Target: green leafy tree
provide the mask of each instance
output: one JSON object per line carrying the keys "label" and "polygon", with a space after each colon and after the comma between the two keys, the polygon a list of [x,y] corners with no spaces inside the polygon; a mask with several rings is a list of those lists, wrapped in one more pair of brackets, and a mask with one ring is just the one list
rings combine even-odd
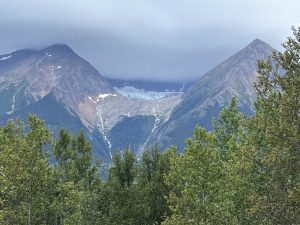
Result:
{"label": "green leafy tree", "polygon": [[187,146],[183,155],[174,155],[171,159],[170,171],[166,178],[166,182],[171,188],[171,192],[167,199],[173,213],[171,217],[166,220],[163,224],[236,224],[237,222],[233,211],[234,207],[233,203],[227,200],[222,192],[222,188],[224,176],[224,168],[221,162],[220,152],[215,147],[215,138],[212,133],[208,133],[202,128],[196,127],[194,133],[193,139],[187,139]]}
{"label": "green leafy tree", "polygon": [[300,224],[300,203],[299,198],[300,176],[300,154],[299,150],[300,142],[300,58],[300,29],[293,28],[294,33],[294,37],[288,38],[287,42],[283,44],[284,52],[274,52],[269,61],[259,61],[259,80],[256,85],[256,89],[258,97],[256,103],[256,113],[249,126],[252,133],[252,144],[255,148],[257,155],[257,165],[256,172],[259,178],[257,185],[257,195],[253,195],[253,207],[251,211],[256,221],[261,224]]}
{"label": "green leafy tree", "polygon": [[230,157],[233,152],[238,149],[238,146],[244,138],[244,133],[245,129],[243,123],[245,116],[239,112],[238,107],[237,101],[235,97],[233,97],[228,107],[223,108],[219,114],[219,119],[214,118],[212,122],[214,129],[213,131],[215,135],[216,139],[216,145],[222,156],[222,160],[227,161]]}
{"label": "green leafy tree", "polygon": [[133,224],[144,224],[143,205],[141,205],[140,196],[136,189],[135,181],[136,182],[137,167],[135,155],[131,151],[128,147],[120,153],[114,154],[111,167],[109,171],[109,179],[107,183],[103,184],[101,190],[99,190],[99,200],[98,204],[99,212],[99,216],[101,216],[103,220],[102,224],[122,224],[126,225]]}
{"label": "green leafy tree", "polygon": [[111,182],[115,182],[121,186],[123,188],[128,187],[126,188],[130,188],[132,185],[136,176],[136,161],[135,156],[129,148],[126,148],[123,154],[114,154],[112,161],[112,165],[113,165],[110,169],[110,178],[109,178]]}
{"label": "green leafy tree", "polygon": [[170,213],[167,202],[165,198],[169,193],[169,187],[165,184],[164,179],[168,173],[169,169],[169,153],[163,154],[158,147],[154,147],[145,150],[142,155],[141,161],[139,165],[139,171],[137,179],[138,182],[137,187],[137,191],[141,194],[142,198],[146,212],[145,224],[160,224]]}
{"label": "green leafy tree", "polygon": [[1,196],[2,202],[0,213],[2,224],[42,224],[46,222],[51,210],[50,199],[47,191],[49,186],[51,186],[51,168],[49,165],[49,154],[47,151],[51,145],[51,133],[48,131],[43,122],[33,115],[28,115],[28,129],[26,133],[24,127],[19,121],[10,121],[5,127],[1,129],[1,158],[0,162],[1,170],[1,176],[6,186]]}
{"label": "green leafy tree", "polygon": [[224,198],[226,198],[228,202],[232,202],[234,208],[233,211],[233,215],[237,220],[239,224],[247,224],[251,223],[248,213],[251,205],[250,196],[254,192],[256,183],[253,171],[255,164],[254,162],[256,155],[255,151],[249,142],[249,133],[247,126],[248,121],[244,115],[238,110],[237,98],[233,97],[228,107],[223,108],[219,114],[218,121],[217,119],[213,119],[214,130],[213,131],[216,141],[216,147],[220,154],[223,167],[223,171],[224,175],[223,180],[222,190]]}
{"label": "green leafy tree", "polygon": [[65,130],[61,129],[60,131],[59,138],[55,145],[54,151],[54,155],[57,162],[57,165],[55,169],[56,179],[56,188],[57,197],[55,200],[54,205],[56,212],[56,221],[60,224],[88,224],[95,213],[94,209],[91,205],[95,204],[91,196],[94,196],[94,190],[100,182],[99,178],[98,165],[92,165],[91,147],[89,143],[85,138],[82,129],[77,137],[71,135]]}

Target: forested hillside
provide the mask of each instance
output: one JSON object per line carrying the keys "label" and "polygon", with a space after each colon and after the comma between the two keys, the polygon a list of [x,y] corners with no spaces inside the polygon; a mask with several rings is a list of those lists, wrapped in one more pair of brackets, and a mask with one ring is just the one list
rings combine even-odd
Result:
{"label": "forested hillside", "polygon": [[270,60],[258,62],[259,78],[255,85],[256,95],[255,114],[248,117],[238,111],[238,104],[236,98],[232,99],[230,105],[222,110],[217,118],[212,121],[213,130],[209,132],[199,126],[195,128],[193,137],[187,139],[184,153],[178,154],[174,145],[162,153],[158,148],[146,149],[141,158],[137,158],[128,148],[114,155],[107,179],[100,179],[100,162],[92,163],[91,146],[81,131],[78,135],[73,135],[62,129],[58,139],[54,139],[51,132],[47,129],[44,122],[33,115],[29,115],[27,125],[19,121],[10,121],[0,129],[0,224],[81,224],[124,225],[161,224],[168,225],[259,224],[273,225],[300,224],[300,29],[294,29],[294,36],[284,44],[285,52],[275,52]]}

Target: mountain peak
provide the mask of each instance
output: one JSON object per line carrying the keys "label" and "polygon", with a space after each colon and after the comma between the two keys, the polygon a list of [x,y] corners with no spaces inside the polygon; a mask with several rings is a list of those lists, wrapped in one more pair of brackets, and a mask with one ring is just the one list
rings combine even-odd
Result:
{"label": "mountain peak", "polygon": [[268,44],[262,40],[258,38],[254,39],[250,44],[254,45],[253,44],[255,45],[258,44]]}
{"label": "mountain peak", "polygon": [[247,48],[250,49],[266,49],[267,51],[272,50],[274,50],[267,42],[263,41],[262,40],[257,38],[258,39],[254,39],[251,43],[246,46],[246,50]]}
{"label": "mountain peak", "polygon": [[50,49],[52,48],[59,49],[67,49],[71,50],[71,48],[66,44],[61,43],[58,43],[51,45],[46,48],[47,49],[51,48]]}
{"label": "mountain peak", "polygon": [[55,44],[53,45],[52,45],[44,49],[43,51],[46,51],[48,53],[52,53],[69,54],[74,54],[74,51],[66,44]]}

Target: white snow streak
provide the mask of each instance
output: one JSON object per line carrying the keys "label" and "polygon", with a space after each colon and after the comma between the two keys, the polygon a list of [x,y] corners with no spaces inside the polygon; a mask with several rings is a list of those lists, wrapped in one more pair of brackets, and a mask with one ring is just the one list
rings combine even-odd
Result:
{"label": "white snow streak", "polygon": [[1,62],[2,61],[6,60],[12,57],[11,55],[7,55],[9,56],[4,56],[0,58]]}
{"label": "white snow streak", "polygon": [[[155,118],[155,120],[153,126],[153,127],[150,134],[148,136],[146,140],[142,146],[140,146],[139,151],[141,153],[143,152],[148,143],[151,136],[158,127],[160,123],[160,119],[158,114],[154,114]],[[155,110],[153,107],[153,111]]]}
{"label": "white snow streak", "polygon": [[16,94],[25,86],[23,86],[17,90],[14,94],[12,100],[13,101],[11,107],[11,111],[7,112],[8,115],[12,114],[15,110],[15,100]]}
{"label": "white snow streak", "polygon": [[99,116],[100,120],[100,131],[104,139],[104,140],[107,144],[109,149],[109,153],[112,160],[111,146],[112,147],[111,143],[106,134],[104,121],[102,115],[101,109],[97,107],[97,115]]}
{"label": "white snow streak", "polygon": [[186,85],[186,83],[183,83],[183,85],[181,89],[180,90],[182,93]]}

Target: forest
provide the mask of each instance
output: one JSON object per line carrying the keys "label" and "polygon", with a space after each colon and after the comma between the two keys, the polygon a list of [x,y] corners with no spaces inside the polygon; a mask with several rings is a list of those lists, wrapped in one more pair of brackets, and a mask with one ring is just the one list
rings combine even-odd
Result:
{"label": "forest", "polygon": [[208,131],[196,125],[193,137],[187,139],[184,152],[179,152],[174,145],[163,151],[155,146],[145,150],[139,160],[129,148],[113,156],[107,179],[100,179],[100,162],[92,162],[91,146],[82,132],[75,136],[62,128],[58,138],[54,138],[44,122],[35,115],[29,115],[27,125],[18,120],[8,122],[0,128],[0,224],[70,224],[135,225],[161,224],[166,225],[259,224],[274,225],[300,224],[300,29],[293,28],[294,36],[287,39],[283,46],[284,52],[274,52],[268,61],[258,61],[259,78],[254,85],[257,97],[254,104],[255,112],[252,116],[246,116],[238,110],[238,101],[233,97],[228,107],[223,108],[218,117],[213,120],[213,131]]}

